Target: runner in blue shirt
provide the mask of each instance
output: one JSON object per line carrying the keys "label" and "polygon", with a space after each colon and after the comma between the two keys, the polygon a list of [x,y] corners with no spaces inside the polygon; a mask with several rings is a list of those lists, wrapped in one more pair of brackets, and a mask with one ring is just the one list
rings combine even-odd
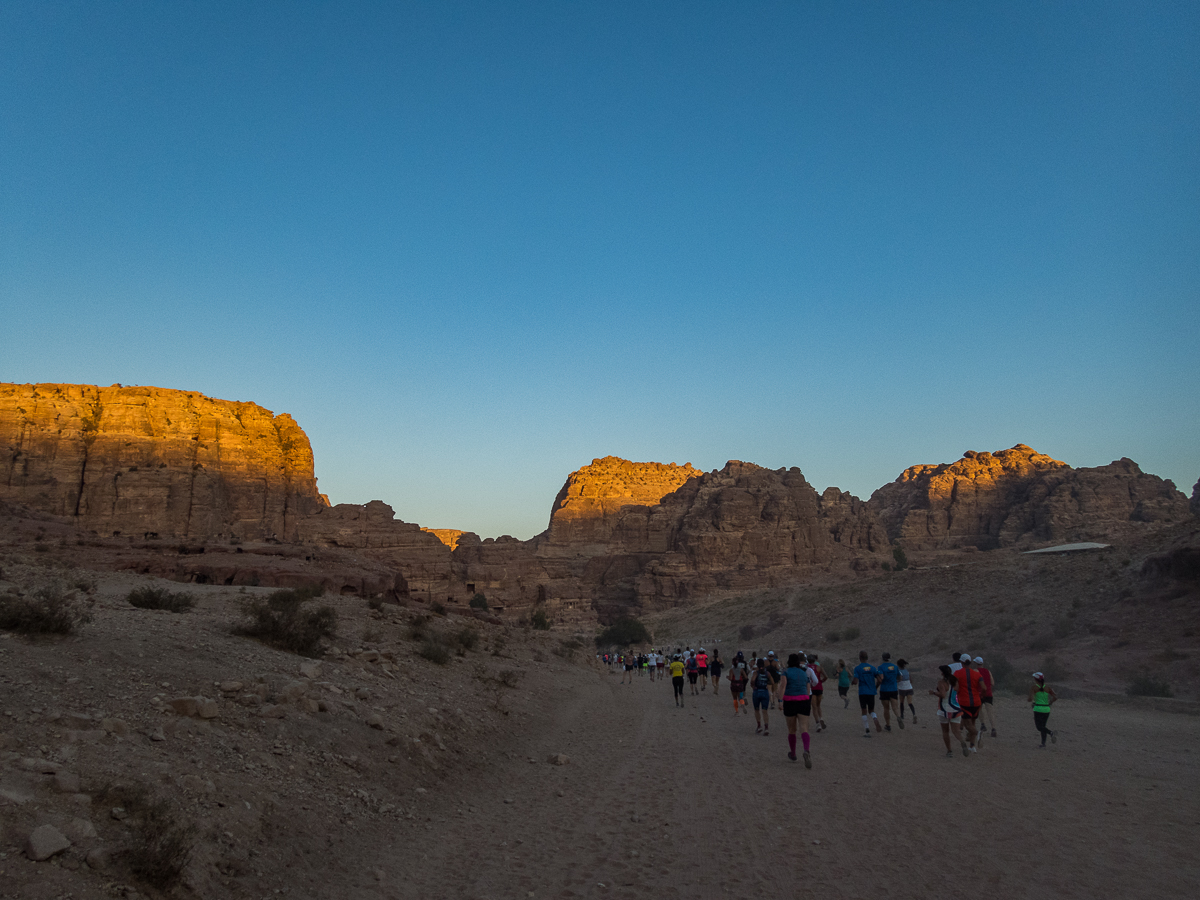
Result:
{"label": "runner in blue shirt", "polygon": [[882,731],[878,718],[874,710],[877,690],[881,678],[876,668],[868,663],[869,656],[865,650],[859,653],[860,664],[854,668],[852,683],[857,684],[858,688],[860,706],[865,733],[865,737],[871,737],[870,724],[872,719],[877,732]]}
{"label": "runner in blue shirt", "polygon": [[891,716],[894,712],[897,717],[899,728],[904,729],[903,719],[899,717],[898,700],[898,687],[899,667],[890,661],[890,653],[885,652],[882,656],[882,661],[877,670],[880,677],[879,692],[879,698],[884,712],[885,730],[891,732]]}

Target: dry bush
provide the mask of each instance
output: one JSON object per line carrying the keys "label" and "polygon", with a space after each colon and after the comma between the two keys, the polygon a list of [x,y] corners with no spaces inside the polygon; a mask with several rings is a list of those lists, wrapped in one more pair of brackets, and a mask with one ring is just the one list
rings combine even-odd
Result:
{"label": "dry bush", "polygon": [[77,626],[90,622],[90,613],[77,601],[68,597],[61,584],[52,583],[38,588],[26,597],[11,595],[0,597],[0,629],[30,635],[71,634]]}
{"label": "dry bush", "polygon": [[133,590],[128,594],[127,599],[130,604],[138,608],[144,609],[165,610],[176,613],[181,613],[191,610],[195,604],[195,598],[185,592],[171,592],[164,588],[144,587]]}
{"label": "dry bush", "polygon": [[175,885],[192,857],[198,833],[194,824],[182,820],[181,814],[164,799],[152,796],[143,786],[118,786],[107,786],[94,796],[93,802],[123,810],[126,824],[132,825],[133,841],[117,854],[117,859],[133,875],[152,887],[165,890]]}
{"label": "dry bush", "polygon": [[422,642],[418,652],[424,658],[439,665],[444,665],[450,660],[450,649],[442,639],[440,635],[429,634]]}
{"label": "dry bush", "polygon": [[319,652],[321,640],[336,634],[337,613],[331,606],[323,605],[315,609],[305,609],[305,603],[324,592],[317,589],[302,589],[274,591],[265,601],[255,600],[248,602],[242,609],[249,622],[237,629],[238,633],[256,638],[272,646],[302,655],[313,656]]}

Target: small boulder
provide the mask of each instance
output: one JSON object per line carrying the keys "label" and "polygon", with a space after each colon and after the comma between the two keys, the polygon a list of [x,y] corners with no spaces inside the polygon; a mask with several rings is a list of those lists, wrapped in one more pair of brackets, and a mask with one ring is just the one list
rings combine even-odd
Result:
{"label": "small boulder", "polygon": [[216,718],[219,714],[219,709],[216,701],[203,698],[198,698],[198,702],[196,716],[202,719],[211,719]]}
{"label": "small boulder", "polygon": [[300,699],[307,693],[308,685],[303,682],[296,681],[285,685],[279,694],[282,700],[288,702],[294,702]]}
{"label": "small boulder", "polygon": [[261,717],[279,719],[286,717],[286,708],[281,705],[266,705],[261,708],[258,713]]}
{"label": "small boulder", "polygon": [[300,701],[300,705],[303,710],[308,713],[313,714],[320,712],[322,705],[318,700],[306,697]]}
{"label": "small boulder", "polygon": [[569,757],[561,753],[556,754],[551,754],[547,759],[547,763],[560,766],[567,765],[570,761]]}
{"label": "small boulder", "polygon": [[71,841],[60,831],[52,825],[47,825],[38,826],[29,836],[25,849],[26,856],[30,859],[36,861],[43,861],[71,847]]}
{"label": "small boulder", "polygon": [[299,671],[302,676],[306,678],[313,679],[319,678],[323,672],[323,667],[320,661],[303,661],[299,665]]}
{"label": "small boulder", "polygon": [[242,690],[244,686],[242,682],[233,680],[229,680],[219,683],[219,689],[224,693],[236,693]]}
{"label": "small boulder", "polygon": [[97,833],[93,824],[90,820],[80,817],[76,817],[63,826],[62,833],[73,843],[78,843],[97,838]]}
{"label": "small boulder", "polygon": [[368,726],[377,730],[382,730],[384,726],[383,719],[379,714],[372,714],[364,720]]}
{"label": "small boulder", "polygon": [[86,858],[87,865],[94,870],[103,870],[107,868],[109,864],[110,858],[109,852],[104,848],[94,848],[87,853]]}
{"label": "small boulder", "polygon": [[129,726],[123,720],[115,718],[106,718],[101,721],[101,727],[106,733],[122,737],[127,736],[130,732]]}
{"label": "small boulder", "polygon": [[168,705],[178,716],[191,717],[197,715],[199,704],[198,698],[192,697],[180,697],[168,701]]}

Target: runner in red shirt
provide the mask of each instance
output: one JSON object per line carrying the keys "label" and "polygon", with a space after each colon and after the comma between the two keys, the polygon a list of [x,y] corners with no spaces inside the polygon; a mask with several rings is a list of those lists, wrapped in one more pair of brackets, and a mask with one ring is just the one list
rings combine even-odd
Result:
{"label": "runner in red shirt", "polygon": [[983,678],[979,672],[971,668],[971,658],[964,654],[959,661],[963,666],[952,674],[955,680],[957,701],[962,711],[962,724],[967,729],[970,752],[978,752],[978,716],[983,703]]}

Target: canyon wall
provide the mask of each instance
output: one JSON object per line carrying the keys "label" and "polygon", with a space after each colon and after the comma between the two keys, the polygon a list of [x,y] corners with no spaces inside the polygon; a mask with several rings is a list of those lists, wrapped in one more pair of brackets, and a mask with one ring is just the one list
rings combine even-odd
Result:
{"label": "canyon wall", "polygon": [[722,592],[736,592],[798,581],[814,575],[868,568],[892,557],[885,530],[860,500],[832,488],[819,495],[806,481],[799,469],[771,470],[734,460],[718,471],[704,473],[687,466],[635,463],[607,456],[571,474],[556,500],[547,532],[525,543],[512,540],[480,541],[474,535],[461,537],[453,557],[459,577],[506,604],[526,605],[544,602],[573,609],[590,605],[606,621],[628,612],[645,612],[701,599]]}
{"label": "canyon wall", "polygon": [[72,520],[79,526],[99,533],[154,534],[196,538],[219,537],[296,539],[298,522],[325,505],[316,488],[312,450],[305,434],[289,415],[277,415],[253,403],[215,400],[196,392],[137,387],[54,384],[0,384],[0,498]]}
{"label": "canyon wall", "polygon": [[885,526],[890,539],[911,550],[927,550],[972,547],[983,549],[1048,542],[1110,539],[1140,523],[1165,523],[1182,521],[1191,515],[1188,500],[1171,482],[1143,472],[1132,460],[1122,459],[1105,466],[1077,469],[1022,444],[994,453],[968,451],[962,459],[950,464],[910,466],[896,481],[875,491],[867,504]]}

